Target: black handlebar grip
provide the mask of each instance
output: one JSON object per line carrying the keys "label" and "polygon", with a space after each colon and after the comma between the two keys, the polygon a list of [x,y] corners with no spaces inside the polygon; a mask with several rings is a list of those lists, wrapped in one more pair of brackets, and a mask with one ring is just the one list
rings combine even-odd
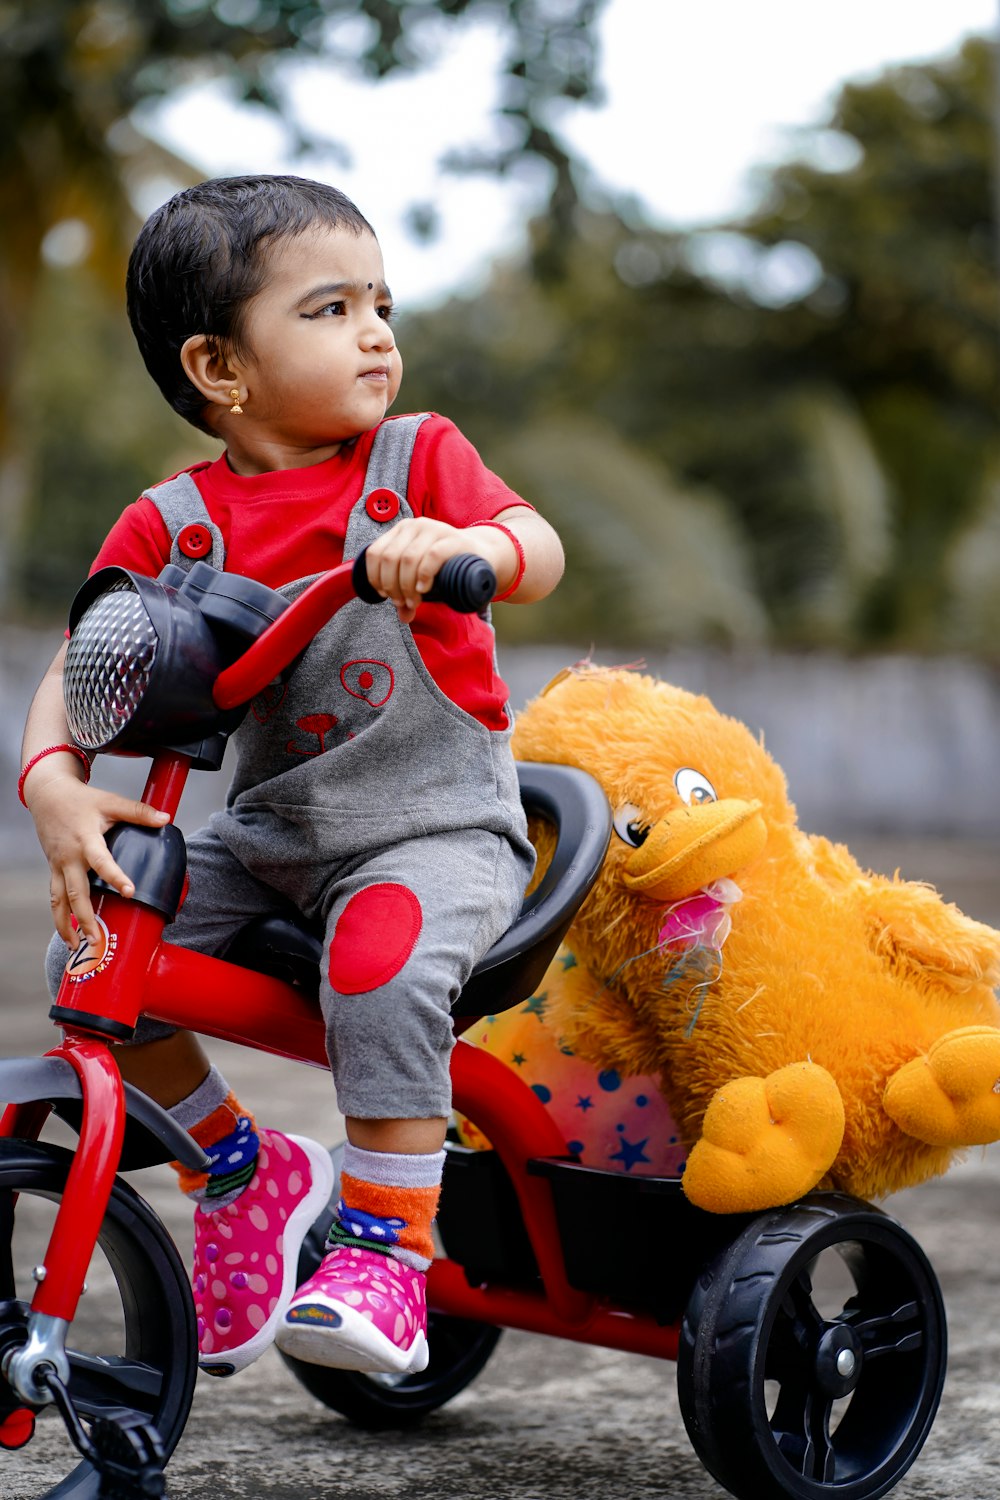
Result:
{"label": "black handlebar grip", "polygon": [[358,598],[367,604],[376,604],[384,602],[384,597],[371,584],[367,577],[366,556],[367,546],[360,551],[355,560],[352,569],[352,585]]}
{"label": "black handlebar grip", "polygon": [[480,613],[491,601],[496,591],[497,581],[493,568],[486,560],[475,554],[459,554],[448,559],[439,571],[432,588],[425,597],[429,602],[444,602],[459,613]]}
{"label": "black handlebar grip", "polygon": [[[447,560],[437,574],[433,587],[424,597],[427,602],[442,602],[461,613],[479,613],[486,607],[496,592],[497,582],[493,568],[486,560],[475,554],[459,554]],[[358,598],[370,604],[383,603],[383,597],[368,581],[364,548],[355,560],[352,571],[352,583]]]}

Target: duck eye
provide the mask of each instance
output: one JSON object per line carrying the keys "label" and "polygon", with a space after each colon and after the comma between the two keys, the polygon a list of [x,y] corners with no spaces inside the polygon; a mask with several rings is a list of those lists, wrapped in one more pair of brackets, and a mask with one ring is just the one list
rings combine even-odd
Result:
{"label": "duck eye", "polygon": [[613,821],[614,830],[621,839],[632,847],[639,847],[649,835],[649,824],[644,820],[638,806],[627,802],[617,809]]}
{"label": "duck eye", "polygon": [[675,773],[674,782],[678,794],[684,802],[690,805],[699,805],[719,800],[713,786],[703,774],[691,768],[681,768]]}

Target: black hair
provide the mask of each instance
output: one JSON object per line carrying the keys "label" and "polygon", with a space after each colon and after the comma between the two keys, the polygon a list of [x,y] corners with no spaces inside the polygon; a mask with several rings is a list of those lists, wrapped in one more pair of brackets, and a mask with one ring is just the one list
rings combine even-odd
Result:
{"label": "black hair", "polygon": [[235,353],[249,353],[245,327],[247,307],[267,282],[264,247],[319,225],[348,229],[359,235],[375,232],[350,199],[332,186],[293,176],[262,175],[212,179],[174,195],[147,219],[133,246],[125,282],[128,317],[147,369],[171,407],[200,430],[211,431],[204,418],[205,398],[186,377],[179,352],[189,336],[203,334]]}

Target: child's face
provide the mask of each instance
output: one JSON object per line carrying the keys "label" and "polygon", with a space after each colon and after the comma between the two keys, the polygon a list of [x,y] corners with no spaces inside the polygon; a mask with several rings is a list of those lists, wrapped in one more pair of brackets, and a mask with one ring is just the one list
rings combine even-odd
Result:
{"label": "child's face", "polygon": [[271,253],[269,282],[250,304],[245,331],[252,356],[238,362],[248,392],[243,415],[237,418],[239,441],[281,445],[304,455],[366,432],[379,423],[398,392],[403,368],[388,321],[393,304],[385,282],[381,251],[373,235],[319,227],[275,244]]}

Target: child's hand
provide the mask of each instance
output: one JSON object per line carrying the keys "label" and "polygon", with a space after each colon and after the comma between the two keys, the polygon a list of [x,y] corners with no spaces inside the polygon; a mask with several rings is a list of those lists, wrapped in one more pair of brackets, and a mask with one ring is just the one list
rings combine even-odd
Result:
{"label": "child's hand", "polygon": [[499,530],[482,527],[458,528],[430,518],[418,517],[403,520],[369,546],[366,557],[368,579],[374,588],[393,602],[402,623],[411,623],[424,596],[432,587],[439,570],[450,557],[464,553],[474,553],[492,564],[502,590],[505,575],[517,567],[517,555],[511,542]]}
{"label": "child's hand", "polygon": [[126,822],[157,827],[168,821],[168,816],[138,801],[86,784],[73,774],[40,776],[38,771],[26,784],[25,798],[35,823],[37,835],[50,866],[50,899],[56,930],[71,947],[75,947],[80,937],[73,927],[73,917],[84,935],[96,944],[99,935],[88,882],[91,869],[126,898],[134,895],[134,887],[113,858],[103,837],[115,823]]}
{"label": "child's hand", "polygon": [[368,579],[372,586],[393,602],[402,623],[413,621],[423,596],[431,589],[438,572],[447,559],[462,552],[479,550],[469,544],[468,532],[430,518],[404,519],[369,546],[366,557]]}

